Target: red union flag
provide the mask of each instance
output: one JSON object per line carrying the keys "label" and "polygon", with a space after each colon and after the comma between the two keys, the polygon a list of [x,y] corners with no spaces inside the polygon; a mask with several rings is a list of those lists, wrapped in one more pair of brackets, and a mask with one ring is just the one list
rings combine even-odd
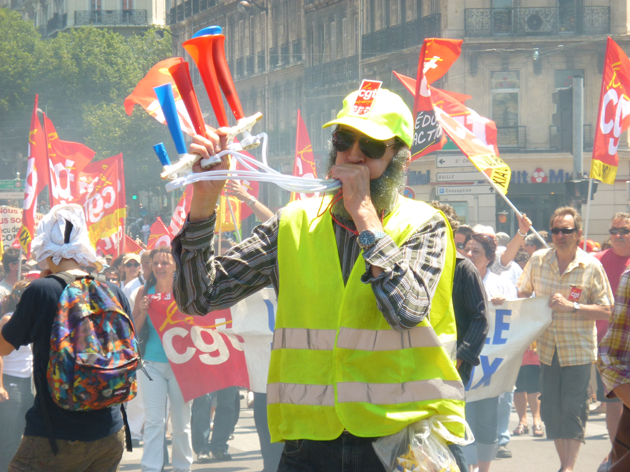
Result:
{"label": "red union flag", "polygon": [[441,149],[446,140],[435,114],[429,85],[443,76],[460,55],[462,40],[456,40],[436,38],[426,38],[422,45],[418,66],[413,112],[414,122],[414,136],[411,148],[412,159],[416,159],[425,154]]}
{"label": "red union flag", "polygon": [[96,153],[81,143],[65,141],[60,140],[53,124],[49,118],[44,114],[44,128],[46,135],[48,152],[49,174],[49,194],[51,206],[63,203],[75,203],[79,198],[79,190],[78,185],[80,172],[88,165]]}
{"label": "red union flag", "polygon": [[150,250],[154,249],[160,246],[171,246],[171,235],[169,231],[159,216],[156,220],[153,224],[150,229],[150,234],[147,246],[147,249]]}
{"label": "red union flag", "polygon": [[[497,132],[497,128],[495,122],[487,118],[480,115],[474,110],[465,105],[465,101],[472,98],[471,96],[454,92],[439,89],[429,86],[434,106],[442,109],[450,116],[474,134],[480,144],[486,147],[498,156],[499,154]],[[416,81],[412,78],[398,73],[394,71],[394,75],[398,78],[408,91],[415,96]]]}
{"label": "red union flag", "polygon": [[[297,124],[296,150],[293,176],[296,176],[311,179],[317,179],[316,167],[311,144],[307,129],[298,109]],[[292,192],[290,201],[301,200],[313,197],[319,197],[318,193],[309,194]],[[369,107],[372,107],[370,101]]]}
{"label": "red union flag", "polygon": [[27,171],[26,176],[25,195],[23,204],[22,225],[19,232],[18,237],[23,253],[28,257],[30,254],[30,244],[35,235],[35,218],[37,203],[37,197],[41,191],[48,183],[48,177],[46,153],[46,142],[43,130],[40,122],[37,116],[38,100],[38,95],[36,95],[29,133]]}
{"label": "red union flag", "polygon": [[609,36],[607,44],[600,99],[591,166],[590,177],[608,184],[614,184],[618,165],[618,157],[617,150],[621,134],[630,126],[630,62],[627,56],[619,46]]}
{"label": "red union flag", "polygon": [[182,227],[186,219],[187,215],[190,210],[191,203],[193,190],[191,186],[187,186],[177,205],[175,209],[169,226],[169,230],[171,237],[175,237]]}
{"label": "red union flag", "polygon": [[222,328],[231,327],[232,319],[230,310],[218,310],[201,317],[184,315],[178,309],[171,293],[149,294],[149,309],[148,313],[152,323],[159,335],[168,359],[186,402],[205,394],[232,386],[249,388],[249,380],[243,347],[243,340],[238,336],[221,332]]}
{"label": "red union flag", "polygon": [[172,84],[175,101],[182,129],[186,133],[190,135],[195,134],[190,118],[180,94],[174,81],[168,69],[173,66],[184,62],[184,59],[180,57],[174,57],[159,62],[150,69],[143,79],[141,79],[131,94],[127,96],[124,102],[124,107],[127,114],[131,116],[135,104],[139,104],[153,117],[160,123],[165,124],[166,122],[165,118],[153,89],[155,87],[169,83]]}
{"label": "red union flag", "polygon": [[[90,218],[105,218],[106,223],[102,223],[99,228],[91,231],[102,231],[103,236],[94,243],[98,251],[105,254],[119,255],[123,250],[121,243],[124,232],[124,225],[126,212],[125,203],[125,186],[123,160],[123,154],[118,155],[92,163],[85,167],[84,171],[80,173],[78,186],[81,204],[85,203],[86,199],[90,198],[90,206],[86,206],[86,221],[90,224]],[[109,185],[104,185],[103,176],[109,176],[113,181],[107,181]],[[104,212],[104,216],[99,214]]]}

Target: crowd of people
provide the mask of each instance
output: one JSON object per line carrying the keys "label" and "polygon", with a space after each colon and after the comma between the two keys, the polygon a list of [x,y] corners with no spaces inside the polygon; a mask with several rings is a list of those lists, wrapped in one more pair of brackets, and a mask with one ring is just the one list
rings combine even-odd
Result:
{"label": "crowd of people", "polygon": [[[219,248],[215,234],[216,206],[225,181],[196,182],[189,215],[171,247],[164,246],[148,251],[97,258],[87,239],[82,210],[73,204],[54,207],[43,219],[33,244],[34,260],[21,259],[19,251],[7,249],[2,258],[0,341],[0,424],[17,424],[19,428],[0,428],[0,470],[116,470],[124,449],[123,423],[129,423],[133,443],[143,442],[142,471],[161,471],[167,461],[178,471],[191,470],[195,454],[198,462],[231,460],[227,444],[234,430],[240,406],[238,385],[186,402],[150,313],[150,296],[174,299],[180,311],[195,316],[230,307],[269,285],[276,291],[277,309],[266,394],[254,401],[265,471],[337,471],[348,465],[359,470],[382,472],[386,469],[373,444],[431,417],[447,418],[448,448],[461,471],[488,472],[496,458],[511,458],[510,437],[527,434],[555,441],[561,472],[574,471],[588,418],[592,365],[598,365],[598,400],[604,404],[612,452],[602,459],[601,471],[622,471],[628,448],[619,447],[630,430],[630,363],[629,334],[630,262],[630,213],[616,213],[611,220],[609,241],[599,247],[591,241],[583,251],[581,214],[571,207],[560,207],[552,213],[544,242],[530,232],[531,222],[526,215],[518,216],[518,231],[511,237],[488,226],[461,224],[452,206],[438,202],[425,203],[401,197],[413,138],[412,114],[398,95],[383,89],[370,101],[368,113],[356,114],[360,91],[347,96],[338,117],[324,126],[334,126],[327,176],[340,181],[343,189],[331,195],[294,202],[274,214],[233,181],[226,190],[250,206],[262,223],[238,245],[224,237]],[[137,372],[139,396],[128,402],[124,421],[118,408],[74,412],[55,405],[45,385],[52,326],[64,287],[62,273],[77,281],[88,276],[108,286],[117,306],[133,320],[143,363]],[[466,389],[487,343],[489,307],[529,297],[544,297],[551,310],[551,324],[522,354],[522,364],[515,383],[499,395],[466,402]],[[190,151],[206,159],[227,147],[226,133],[219,130],[193,139]],[[475,436],[472,444],[462,440],[464,418]],[[513,406],[520,420],[511,432],[509,421]],[[171,425],[172,453],[166,448],[169,420]],[[216,169],[229,168],[226,156]]]}

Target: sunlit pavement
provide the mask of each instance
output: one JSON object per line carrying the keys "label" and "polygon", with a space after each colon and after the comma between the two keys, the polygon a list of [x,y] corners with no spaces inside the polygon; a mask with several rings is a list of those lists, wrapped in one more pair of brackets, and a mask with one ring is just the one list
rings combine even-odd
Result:
{"label": "sunlit pavement", "polygon": [[[191,470],[200,471],[220,470],[228,472],[260,472],[263,468],[258,439],[253,418],[253,409],[242,408],[234,439],[228,442],[233,460],[226,462],[215,462],[207,464],[194,463]],[[499,459],[492,464],[491,471],[496,472],[558,472],[559,463],[553,442],[549,440],[532,438],[530,425],[530,435],[513,437],[508,446],[514,456],[510,459]],[[604,414],[590,416],[587,425],[586,444],[582,445],[575,472],[595,472],[610,448]],[[121,471],[139,471],[142,447],[134,449],[132,453],[125,452],[120,468]],[[518,423],[517,414],[513,411],[511,417],[510,430],[515,429]],[[171,472],[172,467],[168,466],[163,470]]]}

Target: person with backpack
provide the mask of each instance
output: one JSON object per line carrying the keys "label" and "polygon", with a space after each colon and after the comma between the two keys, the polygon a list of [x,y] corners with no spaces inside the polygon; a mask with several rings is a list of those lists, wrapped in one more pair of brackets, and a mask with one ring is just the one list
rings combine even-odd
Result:
{"label": "person with backpack", "polygon": [[164,464],[165,431],[167,416],[167,399],[170,406],[170,416],[173,428],[172,445],[172,462],[173,470],[180,472],[190,471],[193,463],[193,455],[191,433],[191,415],[192,401],[185,402],[158,333],[151,320],[151,314],[162,310],[166,311],[174,299],[172,292],[172,283],[175,270],[175,266],[170,247],[161,246],[151,251],[150,257],[152,272],[143,288],[140,289],[134,308],[134,319],[139,333],[142,356],[145,362],[145,370],[139,374],[140,391],[145,410],[145,420],[143,436],[144,443],[141,464],[141,472],[160,472]]}
{"label": "person with backpack", "polygon": [[56,205],[41,221],[31,248],[38,262],[46,261],[50,275],[32,282],[24,292],[11,318],[2,328],[0,335],[0,355],[6,355],[18,348],[32,343],[34,360],[33,373],[37,392],[33,406],[27,412],[24,436],[8,468],[10,472],[116,471],[123,454],[125,439],[122,403],[134,397],[136,389],[135,374],[139,358],[134,328],[126,298],[115,284],[95,281],[79,268],[96,262],[96,254],[89,240],[83,209],[77,204]]}

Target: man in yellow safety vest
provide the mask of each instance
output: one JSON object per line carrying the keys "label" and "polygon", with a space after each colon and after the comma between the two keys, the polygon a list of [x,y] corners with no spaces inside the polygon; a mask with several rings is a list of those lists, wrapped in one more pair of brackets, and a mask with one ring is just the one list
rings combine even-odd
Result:
{"label": "man in yellow safety vest", "polygon": [[[211,251],[216,218],[215,209],[224,181],[196,182],[189,217],[173,243],[173,252],[178,268],[173,286],[179,309],[197,316],[228,307],[272,283],[279,297],[267,391],[268,419],[272,442],[285,441],[279,471],[340,471],[349,466],[363,471],[384,471],[371,445],[376,438],[396,433],[411,424],[434,415],[463,416],[464,389],[452,360],[457,341],[451,294],[456,252],[452,232],[442,213],[423,203],[405,198],[398,193],[404,185],[414,131],[412,114],[399,96],[385,89],[352,92],[346,99],[336,119],[323,126],[334,126],[328,176],[342,183],[339,194],[293,202],[254,230],[252,236],[220,257]],[[226,148],[225,132],[219,130],[208,137],[195,136],[189,151],[207,158]],[[456,435],[463,435],[461,424],[444,424]],[[215,169],[228,169],[225,158]]]}

